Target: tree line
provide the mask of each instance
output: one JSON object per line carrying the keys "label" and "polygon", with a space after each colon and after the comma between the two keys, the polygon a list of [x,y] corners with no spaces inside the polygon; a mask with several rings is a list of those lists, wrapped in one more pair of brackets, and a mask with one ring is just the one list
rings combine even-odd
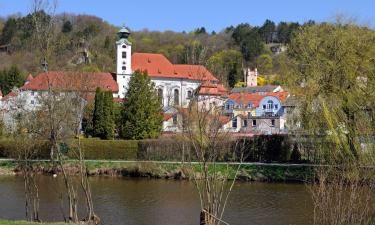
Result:
{"label": "tree line", "polygon": [[[150,31],[146,29],[138,31],[133,31],[130,40],[133,44],[133,52],[139,52],[162,53],[173,63],[182,64],[195,64],[208,62],[209,69],[213,71],[223,83],[231,87],[243,79],[242,67],[258,67],[258,71],[263,75],[279,73],[278,57],[274,56],[269,47],[270,43],[289,44],[295,34],[301,26],[312,25],[314,21],[301,24],[294,22],[281,22],[277,24],[270,20],[266,20],[262,26],[253,26],[247,23],[243,23],[236,26],[230,26],[218,32],[208,32],[203,26],[189,32],[159,31]],[[0,45],[10,45],[10,55],[1,54],[0,68],[16,63],[22,71],[35,74],[41,71],[40,63],[42,59],[41,54],[37,54],[34,47],[33,37],[36,31],[35,17],[40,21],[40,27],[49,24],[53,19],[53,25],[50,48],[47,57],[50,70],[66,70],[91,72],[96,71],[115,71],[115,49],[116,33],[119,28],[112,25],[95,16],[81,15],[74,15],[66,13],[57,15],[51,15],[43,11],[37,11],[24,16],[13,16],[0,21]]]}

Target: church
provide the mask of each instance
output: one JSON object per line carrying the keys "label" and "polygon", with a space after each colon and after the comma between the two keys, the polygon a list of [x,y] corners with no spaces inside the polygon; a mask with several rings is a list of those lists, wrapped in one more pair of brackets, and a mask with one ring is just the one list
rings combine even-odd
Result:
{"label": "church", "polygon": [[200,65],[172,64],[163,54],[141,53],[134,53],[133,55],[131,50],[132,46],[128,39],[130,33],[127,28],[122,28],[118,33],[119,39],[116,43],[117,55],[116,80],[119,88],[118,95],[113,96],[115,97],[124,98],[128,87],[129,82],[133,72],[138,70],[143,72],[146,71],[155,85],[158,96],[162,99],[162,104],[164,107],[171,106],[175,106],[186,107],[195,94],[199,94],[195,91],[203,84],[209,84],[216,85],[216,87],[223,95],[226,91],[225,88],[220,84],[218,79],[209,71],[204,66]]}
{"label": "church", "polygon": [[130,33],[128,29],[123,28],[118,31],[118,40],[116,43],[116,73],[105,72],[95,73],[77,73],[61,71],[50,71],[41,73],[34,77],[29,75],[24,85],[17,90],[14,90],[6,96],[1,99],[1,105],[3,110],[11,110],[13,98],[22,98],[27,106],[31,108],[38,105],[38,97],[50,88],[62,91],[80,90],[89,93],[89,98],[93,98],[97,87],[111,91],[116,102],[125,98],[127,89],[132,75],[135,71],[147,72],[155,86],[156,92],[161,99],[163,108],[167,108],[170,106],[187,107],[190,101],[194,96],[204,100],[208,96],[220,96],[225,95],[227,91],[215,76],[202,65],[172,64],[163,54],[145,53],[132,53],[132,44],[128,39]]}

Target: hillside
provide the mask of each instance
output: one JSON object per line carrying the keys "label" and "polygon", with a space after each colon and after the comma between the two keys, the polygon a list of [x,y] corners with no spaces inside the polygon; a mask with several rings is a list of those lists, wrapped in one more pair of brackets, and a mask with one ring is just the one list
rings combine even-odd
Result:
{"label": "hillside", "polygon": [[[84,15],[62,14],[52,17],[40,11],[26,16],[15,16],[0,20],[0,69],[7,68],[15,64],[25,74],[31,73],[35,75],[41,71],[42,54],[35,47],[40,43],[36,43],[37,25],[35,25],[36,18],[42,22],[42,28],[52,24],[51,35],[47,58],[49,70],[100,71],[108,71],[113,72],[115,67],[115,49],[116,33],[119,28],[112,25],[95,16]],[[287,44],[291,39],[293,34],[301,26],[297,23],[290,23],[282,22],[277,25],[271,21],[267,20],[262,27],[254,27],[245,23],[229,27],[217,33],[207,33],[204,27],[189,32],[157,31],[150,31],[146,29],[132,32],[130,39],[133,44],[133,52],[139,52],[162,53],[173,63],[206,64],[218,77],[223,83],[229,86],[233,86],[238,82],[242,81],[242,65],[257,66],[262,75],[278,73],[277,58],[270,50],[268,43],[278,43]]]}

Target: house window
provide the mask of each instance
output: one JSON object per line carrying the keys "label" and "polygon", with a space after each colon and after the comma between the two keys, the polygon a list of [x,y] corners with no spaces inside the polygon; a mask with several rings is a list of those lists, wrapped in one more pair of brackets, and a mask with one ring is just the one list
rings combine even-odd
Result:
{"label": "house window", "polygon": [[256,120],[252,120],[252,126],[255,127],[256,127]]}
{"label": "house window", "polygon": [[273,101],[269,100],[267,103],[267,109],[273,109]]}
{"label": "house window", "polygon": [[187,90],[187,98],[190,99],[193,97],[192,92],[190,89],[188,92]]}
{"label": "house window", "polygon": [[247,119],[244,119],[243,122],[243,127],[247,127]]}
{"label": "house window", "polygon": [[234,117],[232,120],[232,126],[233,128],[237,128],[237,117]]}
{"label": "house window", "polygon": [[162,102],[163,104],[163,89],[162,88],[158,88],[157,92],[158,98],[161,104]]}
{"label": "house window", "polygon": [[278,108],[278,105],[276,104],[275,103],[274,107],[277,111]]}
{"label": "house window", "polygon": [[272,119],[271,122],[271,126],[274,127],[275,125],[275,119]]}
{"label": "house window", "polygon": [[174,114],[173,117],[173,124],[176,125],[177,125],[178,122],[177,118],[177,114]]}
{"label": "house window", "polygon": [[33,92],[32,90],[31,95],[34,96],[35,94],[34,90]]}
{"label": "house window", "polygon": [[262,109],[266,109],[266,105],[261,106],[264,108]]}
{"label": "house window", "polygon": [[122,66],[122,70],[126,70],[126,66]]}
{"label": "house window", "polygon": [[174,103],[175,105],[179,105],[179,91],[180,90],[176,89],[174,91]]}
{"label": "house window", "polygon": [[126,52],[122,52],[122,58],[126,58],[127,55]]}
{"label": "house window", "polygon": [[31,100],[31,104],[34,104],[35,103],[34,100]]}
{"label": "house window", "polygon": [[126,45],[122,45],[122,48],[126,48]]}
{"label": "house window", "polygon": [[252,108],[253,106],[252,102],[249,102],[248,104],[248,108]]}
{"label": "house window", "polygon": [[234,109],[234,104],[229,104],[229,109]]}
{"label": "house window", "polygon": [[125,78],[125,76],[122,77]]}

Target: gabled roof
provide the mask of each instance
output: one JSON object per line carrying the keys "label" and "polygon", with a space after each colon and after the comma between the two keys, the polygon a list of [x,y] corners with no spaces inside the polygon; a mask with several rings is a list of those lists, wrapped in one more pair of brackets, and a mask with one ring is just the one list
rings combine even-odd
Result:
{"label": "gabled roof", "polygon": [[173,114],[169,113],[163,113],[163,121],[167,121],[173,117]]}
{"label": "gabled roof", "polygon": [[26,79],[26,81],[31,82],[29,81],[33,80],[33,76],[30,74],[29,74]]}
{"label": "gabled roof", "polygon": [[147,71],[150,77],[160,77],[171,78],[184,79],[204,81],[213,81],[217,82],[219,80],[203,66],[201,65],[191,65],[179,64],[175,65],[170,62],[165,56],[161,54],[149,53],[134,53],[132,56],[132,71],[140,70],[141,71]]}
{"label": "gabled roof", "polygon": [[249,87],[233,88],[231,91],[231,93],[240,93],[238,92],[251,93],[268,92],[273,92],[279,88],[281,87],[278,85],[266,85],[264,86],[259,86]]}
{"label": "gabled roof", "polygon": [[231,93],[228,98],[231,100],[235,101],[237,104],[241,104],[246,105],[251,101],[253,105],[253,107],[257,107],[259,106],[259,102],[266,96],[259,95],[257,94],[247,93]]}
{"label": "gabled roof", "polygon": [[76,91],[95,92],[96,88],[99,87],[105,90],[109,90],[113,92],[118,92],[118,86],[117,82],[113,78],[111,73],[84,73],[64,72],[60,72],[52,71],[47,73],[42,73],[38,75],[28,83],[21,87],[21,90],[25,90],[42,91],[48,90],[49,88],[62,90],[67,91]]}
{"label": "gabled roof", "polygon": [[201,84],[198,90],[198,94],[201,95],[220,95],[218,96],[226,95],[228,91],[227,90],[222,84],[218,84],[209,82],[205,82]]}

